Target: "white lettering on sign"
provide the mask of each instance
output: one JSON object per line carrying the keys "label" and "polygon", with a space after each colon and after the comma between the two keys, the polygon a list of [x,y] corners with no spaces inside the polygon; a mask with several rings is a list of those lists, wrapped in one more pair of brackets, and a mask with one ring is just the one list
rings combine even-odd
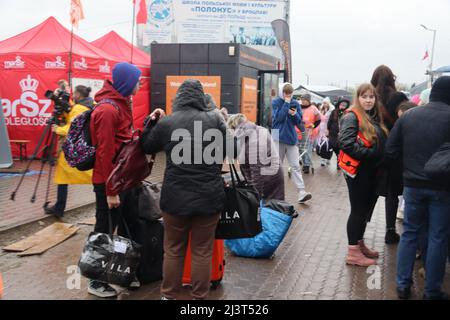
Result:
{"label": "white lettering on sign", "polygon": [[24,69],[25,67],[25,62],[22,61],[20,56],[16,56],[16,60],[12,61],[5,61],[4,64],[4,68],[7,69]]}
{"label": "white lettering on sign", "polygon": [[66,67],[66,63],[63,61],[62,60],[61,56],[57,56],[56,59],[56,61],[46,61],[45,64],[45,68],[48,69],[65,69]]}
{"label": "white lettering on sign", "polygon": [[19,81],[19,85],[22,91],[22,93],[19,98],[12,101],[8,99],[4,98],[1,101],[3,110],[5,117],[5,121],[7,125],[16,126],[41,126],[45,125],[47,118],[51,116],[51,113],[49,109],[51,105],[51,100],[47,99],[39,99],[39,98],[36,92],[39,86],[39,81],[31,77],[32,76],[28,74],[26,78]]}
{"label": "white lettering on sign", "polygon": [[81,61],[75,61],[74,63],[74,67],[75,69],[86,70],[88,69],[88,64],[86,62],[85,58],[83,57],[82,56]]}

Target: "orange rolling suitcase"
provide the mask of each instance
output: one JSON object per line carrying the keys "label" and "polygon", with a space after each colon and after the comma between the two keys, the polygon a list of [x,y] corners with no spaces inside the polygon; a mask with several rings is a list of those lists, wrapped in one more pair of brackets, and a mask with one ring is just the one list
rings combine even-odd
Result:
{"label": "orange rolling suitcase", "polygon": [[[223,277],[225,264],[224,255],[224,240],[215,240],[213,250],[212,262],[211,279],[211,288],[215,289],[219,286],[221,282]],[[184,286],[191,284],[191,256],[190,241],[186,252],[184,271],[182,281]]]}

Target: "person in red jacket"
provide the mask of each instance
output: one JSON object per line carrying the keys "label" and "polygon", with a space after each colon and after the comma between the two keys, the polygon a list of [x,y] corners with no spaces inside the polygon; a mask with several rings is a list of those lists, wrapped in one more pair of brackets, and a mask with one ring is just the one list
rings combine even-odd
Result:
{"label": "person in red jacket", "polygon": [[[131,96],[135,95],[139,89],[139,83],[141,72],[136,66],[128,63],[119,63],[114,68],[112,74],[114,82],[105,81],[103,88],[96,94],[95,99],[97,103],[104,100],[91,114],[90,129],[92,140],[92,144],[96,146],[96,158],[92,179],[96,196],[96,223],[94,231],[101,233],[109,233],[109,224],[108,215],[111,214],[113,229],[118,223],[118,214],[121,213],[126,219],[126,205],[121,205],[121,200],[119,196],[107,188],[105,184],[113,168],[113,160],[123,142],[131,138],[133,131]],[[89,280],[88,292],[99,297],[113,297],[117,295],[116,290],[106,283]]]}

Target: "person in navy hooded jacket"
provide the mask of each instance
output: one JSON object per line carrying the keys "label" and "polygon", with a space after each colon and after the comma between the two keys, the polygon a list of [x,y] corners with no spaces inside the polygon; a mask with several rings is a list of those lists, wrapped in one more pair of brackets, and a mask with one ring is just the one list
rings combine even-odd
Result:
{"label": "person in navy hooded jacket", "polygon": [[289,165],[292,169],[292,176],[299,193],[298,200],[299,203],[303,203],[311,199],[312,195],[305,191],[305,185],[302,176],[299,162],[298,139],[295,127],[298,127],[301,131],[305,131],[302,124],[302,112],[299,103],[293,99],[293,86],[289,83],[285,83],[280,86],[279,97],[272,101],[272,133],[274,141],[279,151],[279,155],[282,163],[284,162],[284,158],[287,157]]}

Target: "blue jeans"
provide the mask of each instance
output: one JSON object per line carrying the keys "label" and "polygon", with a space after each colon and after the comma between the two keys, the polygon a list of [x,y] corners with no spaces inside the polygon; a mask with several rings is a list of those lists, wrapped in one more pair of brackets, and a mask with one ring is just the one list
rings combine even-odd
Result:
{"label": "blue jeans", "polygon": [[428,227],[425,264],[426,276],[425,295],[429,297],[437,296],[440,292],[441,286],[445,273],[450,231],[450,192],[406,187],[405,186],[403,196],[405,201],[404,222],[403,220],[404,231],[401,237],[397,255],[397,286],[402,289],[411,287],[416,252],[419,242],[421,232],[424,232],[424,228]]}

